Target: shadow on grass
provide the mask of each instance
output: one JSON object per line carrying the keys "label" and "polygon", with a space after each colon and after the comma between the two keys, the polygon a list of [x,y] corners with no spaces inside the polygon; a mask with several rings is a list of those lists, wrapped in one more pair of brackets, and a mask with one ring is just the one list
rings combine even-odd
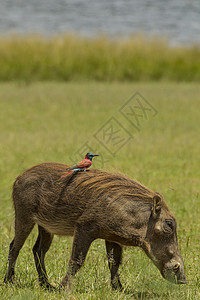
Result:
{"label": "shadow on grass", "polygon": [[[169,294],[165,293],[157,293],[149,290],[137,291],[133,289],[126,288],[121,291],[117,291],[117,294],[124,294],[125,298],[127,296],[137,300],[160,299],[168,299]],[[36,285],[35,281],[28,283],[24,283],[16,282],[12,284],[10,283],[0,283],[0,288],[7,287],[14,289],[12,290],[18,289],[22,289],[20,290],[26,289],[35,290],[36,286]],[[74,289],[66,289],[62,288],[59,286],[51,285],[48,287],[41,287],[38,282],[37,287],[47,293],[60,294],[64,292],[66,293],[70,293],[74,291]],[[84,294],[90,291],[82,290],[79,290],[78,293],[80,294]],[[115,291],[113,291],[113,296],[115,293]],[[89,286],[88,289],[89,290]]]}
{"label": "shadow on grass", "polygon": [[161,297],[161,295],[157,293],[148,291],[144,291],[140,292],[141,291],[136,292],[135,290],[129,289],[125,289],[123,292],[124,294],[128,296],[132,296],[134,300],[135,299],[153,299]]}
{"label": "shadow on grass", "polygon": [[[17,282],[17,281],[13,283],[3,283],[5,282],[0,283],[0,287],[8,287],[14,289],[27,289],[34,290],[36,287],[36,282],[34,281],[29,283],[25,283]],[[39,285],[39,283],[38,282],[37,287],[44,291],[51,292],[60,292],[63,290],[58,286],[48,285],[47,287],[43,287]]]}

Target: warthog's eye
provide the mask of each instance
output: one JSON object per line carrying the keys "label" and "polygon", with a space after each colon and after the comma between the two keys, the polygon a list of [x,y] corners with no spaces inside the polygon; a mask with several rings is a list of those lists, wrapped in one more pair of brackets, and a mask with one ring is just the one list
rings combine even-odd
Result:
{"label": "warthog's eye", "polygon": [[165,222],[164,227],[165,231],[170,232],[174,231],[174,223],[173,219],[166,219]]}

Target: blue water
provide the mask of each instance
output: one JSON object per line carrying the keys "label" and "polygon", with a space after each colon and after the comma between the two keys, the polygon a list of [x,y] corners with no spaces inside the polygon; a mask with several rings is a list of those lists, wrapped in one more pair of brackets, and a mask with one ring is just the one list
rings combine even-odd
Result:
{"label": "blue water", "polygon": [[171,45],[196,43],[200,44],[200,0],[90,0],[0,0],[0,35],[14,32],[23,34],[30,33],[40,33],[47,36],[62,33],[77,33],[84,36],[95,36],[103,33],[113,37],[125,37],[139,32],[143,32],[148,36],[160,36],[168,38]]}

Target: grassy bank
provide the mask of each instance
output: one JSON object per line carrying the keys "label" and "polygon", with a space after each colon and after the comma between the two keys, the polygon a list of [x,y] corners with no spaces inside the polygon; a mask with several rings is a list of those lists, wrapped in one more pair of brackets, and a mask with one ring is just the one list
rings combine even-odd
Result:
{"label": "grassy bank", "polygon": [[[16,266],[16,282],[14,286],[0,286],[0,299],[85,299],[162,299],[196,300],[200,298],[200,280],[199,251],[200,229],[199,216],[200,212],[199,189],[199,168],[200,132],[199,121],[200,117],[199,102],[200,88],[198,84],[152,83],[116,83],[108,84],[87,82],[89,83],[38,83],[27,85],[11,83],[0,83],[0,109],[1,113],[0,126],[1,145],[0,150],[0,231],[0,285],[6,272],[9,244],[14,234],[14,215],[11,199],[11,186],[17,175],[27,168],[44,161],[53,161],[67,163],[71,163],[71,157],[80,149],[87,153],[83,148],[86,140],[100,156],[94,162],[95,167],[107,170],[124,172],[129,176],[137,179],[150,188],[163,194],[168,205],[175,215],[177,222],[179,243],[185,266],[186,276],[190,284],[181,286],[171,284],[164,280],[156,268],[143,252],[135,248],[126,248],[123,257],[123,263],[120,269],[121,281],[125,288],[124,292],[113,292],[110,287],[110,276],[107,264],[104,243],[100,240],[94,242],[89,252],[84,266],[75,277],[72,292],[57,291],[50,293],[39,288],[32,251],[37,235],[36,227],[32,232],[21,251]],[[55,238],[46,258],[46,267],[50,282],[58,286],[66,271],[72,243],[72,238]],[[134,137],[117,151],[115,156],[111,155],[104,146],[95,139],[95,135],[112,116]],[[136,91],[140,92],[157,112],[156,116],[147,110],[148,118],[141,119],[141,130],[139,131],[120,113],[120,109]],[[116,144],[111,145],[106,143],[111,152],[115,150]],[[102,156],[105,160],[103,164],[101,160]]]}
{"label": "grassy bank", "polygon": [[74,80],[86,80],[90,79],[100,81],[124,81],[161,80],[163,79],[177,81],[200,81],[200,48],[196,46],[186,47],[170,47],[167,42],[161,39],[148,39],[141,36],[134,37],[124,40],[112,40],[105,37],[90,39],[67,35],[68,36],[59,36],[47,39],[40,36],[9,36],[0,38],[0,81],[21,80],[27,81],[44,80],[69,81]]}

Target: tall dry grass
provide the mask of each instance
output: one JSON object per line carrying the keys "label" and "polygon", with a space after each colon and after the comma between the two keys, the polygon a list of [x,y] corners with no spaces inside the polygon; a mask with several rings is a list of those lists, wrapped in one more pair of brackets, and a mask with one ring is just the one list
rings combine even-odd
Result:
{"label": "tall dry grass", "polygon": [[110,39],[105,36],[94,38],[86,38],[70,35],[64,35],[47,38],[37,35],[29,35],[25,36],[13,35],[12,36],[0,37],[0,81],[27,80],[27,81],[42,80],[51,80],[64,81],[79,80],[116,81],[168,80],[183,81],[196,81],[200,80],[200,46],[180,47],[170,47],[165,39],[148,39],[143,36],[134,36],[127,39]]}

